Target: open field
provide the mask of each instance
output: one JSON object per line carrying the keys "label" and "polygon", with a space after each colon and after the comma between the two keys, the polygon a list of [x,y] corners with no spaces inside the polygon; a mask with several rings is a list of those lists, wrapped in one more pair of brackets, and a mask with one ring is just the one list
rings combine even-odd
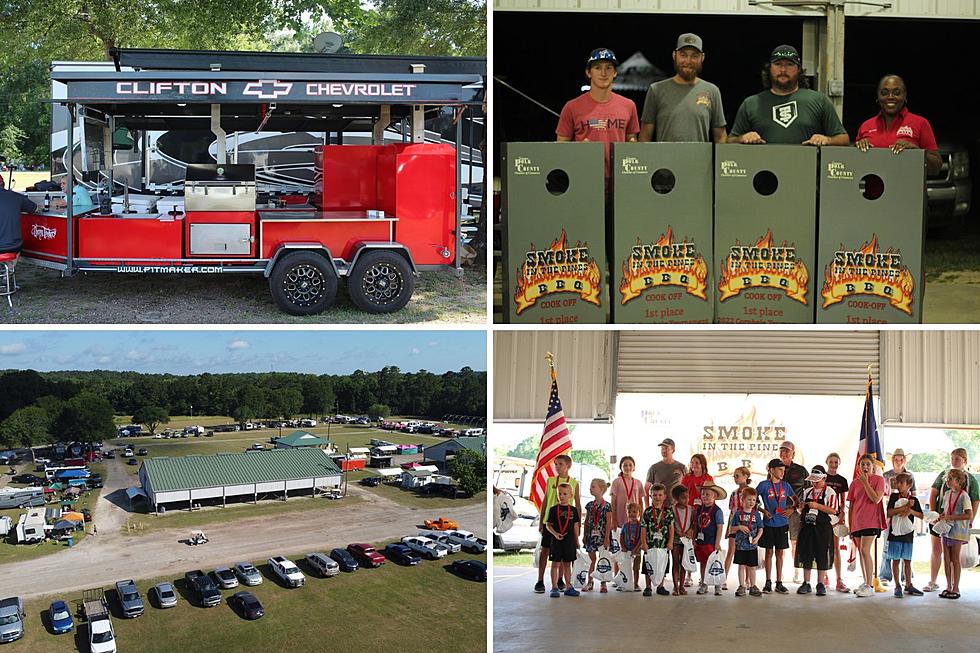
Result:
{"label": "open field", "polygon": [[13,190],[18,192],[22,192],[29,186],[31,186],[40,181],[48,180],[50,177],[50,171],[15,171],[12,172],[12,183],[10,178],[11,172],[5,170],[2,174],[3,180],[9,190]]}
{"label": "open field", "polygon": [[[447,571],[453,560],[472,558],[486,562],[486,557],[461,553],[439,561],[424,561],[416,567],[401,567],[389,562],[379,569],[366,569],[325,579],[307,576],[307,586],[288,590],[276,583],[264,560],[253,561],[265,578],[262,585],[248,588],[264,605],[266,617],[254,622],[243,620],[227,604],[229,596],[243,588],[222,591],[226,602],[211,610],[189,604],[182,578],[162,577],[136,582],[142,596],[156,582],[175,582],[180,598],[177,608],[161,610],[149,604],[144,615],[135,619],[117,618],[114,591],[108,592],[120,651],[138,650],[142,653],[182,651],[259,651],[388,650],[396,642],[424,642],[426,647],[463,651],[483,651],[486,639],[486,584],[464,580]],[[47,631],[46,611],[53,597],[68,600],[70,607],[81,595],[80,591],[26,601],[27,619],[26,637],[4,648],[12,653],[58,653],[88,650],[86,626],[76,627],[75,633],[56,636]]]}
{"label": "open field", "polygon": [[[34,545],[21,545],[13,544],[13,531],[6,541],[0,540],[0,564],[31,559],[58,552],[66,548],[68,544],[61,542],[47,541]],[[94,513],[95,507],[102,489],[95,489],[82,494],[79,500],[75,505],[75,509],[87,508]],[[0,510],[0,516],[9,516],[15,527],[20,515],[26,513],[25,509]],[[89,465],[93,473],[102,474],[104,480],[106,473],[105,466],[101,464]],[[73,543],[77,545],[89,534],[80,531],[76,533]],[[30,472],[33,466],[27,466],[18,473]],[[20,484],[8,484],[8,487],[26,487]],[[51,507],[57,505],[53,502],[45,505]]]}

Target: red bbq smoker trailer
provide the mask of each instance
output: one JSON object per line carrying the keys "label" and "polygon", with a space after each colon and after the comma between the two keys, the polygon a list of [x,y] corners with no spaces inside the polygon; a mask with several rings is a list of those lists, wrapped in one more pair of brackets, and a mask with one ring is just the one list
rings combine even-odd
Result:
{"label": "red bbq smoker trailer", "polygon": [[[76,211],[72,205],[76,166],[68,165],[67,210],[22,215],[23,258],[69,276],[79,272],[167,273],[261,273],[268,279],[272,296],[281,309],[296,316],[320,313],[334,303],[339,277],[346,277],[349,296],[361,310],[392,313],[407,304],[414,289],[414,275],[424,269],[453,269],[460,273],[461,161],[461,112],[482,105],[486,59],[427,57],[114,50],[115,71],[52,71],[52,80],[65,84],[65,98],[54,100],[69,111],[67,143],[74,143],[74,128],[82,128],[82,170],[100,170],[114,189],[111,162],[119,130],[210,130],[218,141],[213,162],[187,165],[182,198],[169,198],[155,209],[131,210],[126,185],[122,211],[113,211],[109,198],[96,199],[94,208]],[[230,162],[224,136],[229,131],[321,132],[328,134],[327,144],[315,148],[314,192],[257,203],[254,165]],[[449,106],[457,112],[455,146],[423,142],[426,114]],[[384,129],[397,122],[408,126],[402,143],[384,144]],[[343,145],[344,132],[371,132],[371,145]],[[44,192],[33,197],[41,205]]]}

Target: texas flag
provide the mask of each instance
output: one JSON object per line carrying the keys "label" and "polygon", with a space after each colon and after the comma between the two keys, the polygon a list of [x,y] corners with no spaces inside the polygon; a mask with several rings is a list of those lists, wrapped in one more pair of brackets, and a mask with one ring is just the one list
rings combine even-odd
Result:
{"label": "texas flag", "polygon": [[882,475],[885,466],[884,453],[879,435],[873,407],[872,392],[872,378],[869,372],[866,393],[866,399],[862,419],[857,456],[855,460],[854,477],[858,474],[858,462],[863,455],[868,454],[873,456],[876,464],[874,469],[875,475]]}

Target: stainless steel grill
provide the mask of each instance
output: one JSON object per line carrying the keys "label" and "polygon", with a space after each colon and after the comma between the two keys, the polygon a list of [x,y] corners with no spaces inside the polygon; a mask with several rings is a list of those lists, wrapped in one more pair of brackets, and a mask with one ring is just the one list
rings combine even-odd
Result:
{"label": "stainless steel grill", "polygon": [[249,164],[193,164],[187,166],[184,190],[185,196],[185,211],[255,211],[256,198],[255,167]]}

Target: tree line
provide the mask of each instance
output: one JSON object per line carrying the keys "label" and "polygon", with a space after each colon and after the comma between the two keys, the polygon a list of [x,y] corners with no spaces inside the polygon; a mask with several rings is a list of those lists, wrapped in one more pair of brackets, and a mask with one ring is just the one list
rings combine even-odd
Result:
{"label": "tree line", "polygon": [[467,367],[439,375],[423,370],[409,374],[392,365],[373,372],[358,370],[348,375],[321,375],[271,372],[257,373],[179,375],[102,371],[63,372],[9,371],[0,373],[0,446],[27,446],[62,440],[94,441],[115,436],[113,415],[133,415],[152,407],[173,415],[227,415],[240,422],[256,419],[288,418],[300,415],[364,414],[386,408],[391,414],[439,419],[447,413],[486,415],[486,374]]}

